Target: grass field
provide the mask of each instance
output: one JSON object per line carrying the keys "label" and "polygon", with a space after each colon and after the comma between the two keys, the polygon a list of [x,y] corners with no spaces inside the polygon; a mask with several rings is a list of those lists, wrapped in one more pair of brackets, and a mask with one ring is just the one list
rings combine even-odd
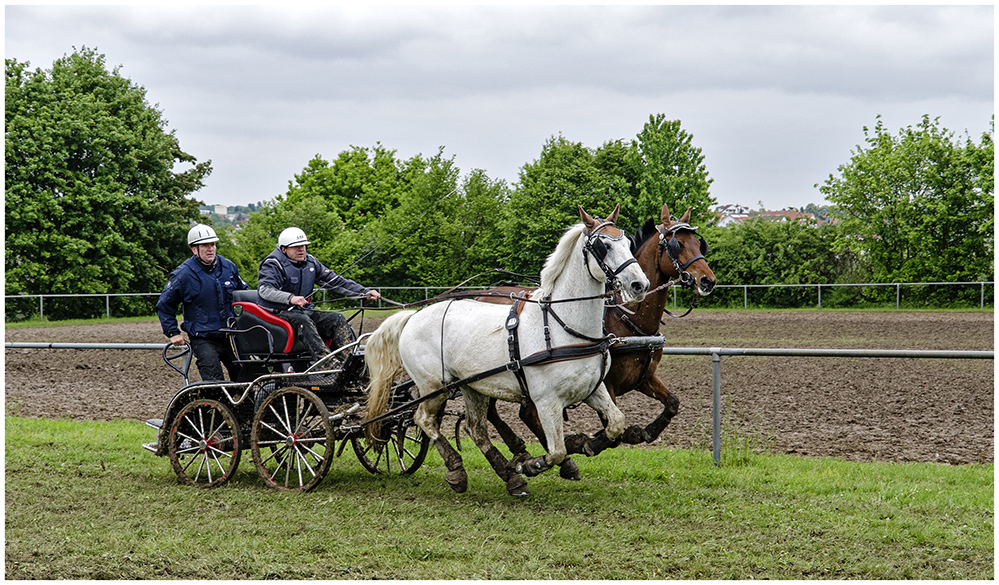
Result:
{"label": "grass field", "polygon": [[931,464],[851,463],[833,459],[754,454],[727,448],[722,468],[713,466],[710,451],[614,449],[592,459],[578,459],[584,480],[569,483],[552,474],[530,479],[531,497],[513,499],[468,440],[464,451],[470,486],[466,494],[453,494],[443,482],[443,467],[435,452],[412,477],[384,477],[367,474],[347,449],[318,488],[307,494],[278,493],[263,487],[247,452],[238,475],[224,488],[206,492],[178,485],[168,461],[142,450],[139,443],[152,440],[153,431],[137,422],[73,422],[6,417],[5,578],[10,579],[612,579],[994,579],[994,465],[947,466]]}

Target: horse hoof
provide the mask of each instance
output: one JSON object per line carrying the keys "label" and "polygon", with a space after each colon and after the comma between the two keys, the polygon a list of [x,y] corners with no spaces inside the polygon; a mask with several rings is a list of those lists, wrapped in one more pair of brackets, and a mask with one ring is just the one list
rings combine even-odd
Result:
{"label": "horse hoof", "polygon": [[446,480],[451,489],[457,493],[464,493],[467,489],[467,475],[464,469],[460,469],[456,470],[448,471],[446,475]]}
{"label": "horse hoof", "polygon": [[559,472],[560,478],[571,481],[580,481],[581,477],[579,469],[575,462],[567,457],[560,466]]}
{"label": "horse hoof", "polygon": [[590,438],[587,434],[575,434],[567,437],[564,442],[567,453],[572,454],[585,454],[584,450],[586,443]]}
{"label": "horse hoof", "polygon": [[534,477],[551,468],[551,465],[547,464],[544,457],[536,457],[522,464],[518,464],[516,469],[517,473],[522,474],[528,477]]}
{"label": "horse hoof", "polygon": [[628,444],[638,444],[647,442],[648,436],[644,429],[636,425],[632,425],[626,429],[620,436],[621,442]]}
{"label": "horse hoof", "polygon": [[507,489],[509,494],[513,496],[526,496],[530,495],[530,491],[524,478],[524,477],[518,474],[511,477],[507,482]]}
{"label": "horse hoof", "polygon": [[516,453],[510,461],[508,465],[511,469],[515,469],[532,458],[532,455],[526,451],[521,451],[523,452]]}
{"label": "horse hoof", "polygon": [[584,454],[590,457],[594,456],[609,447],[615,447],[620,444],[620,438],[612,439],[609,438],[604,431],[600,431],[584,444],[582,450]]}

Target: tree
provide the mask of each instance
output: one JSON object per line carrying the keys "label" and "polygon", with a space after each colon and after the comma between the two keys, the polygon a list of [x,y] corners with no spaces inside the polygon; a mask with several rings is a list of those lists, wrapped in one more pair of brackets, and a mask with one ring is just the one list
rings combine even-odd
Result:
{"label": "tree", "polygon": [[691,217],[693,223],[711,223],[715,219],[710,209],[717,202],[709,195],[709,187],[713,180],[709,178],[701,149],[692,145],[692,136],[682,129],[680,120],[667,120],[664,114],[652,115],[637,136],[629,155],[632,168],[640,169],[637,185],[637,200],[632,207],[622,211],[640,218],[657,216],[664,202],[680,216],[688,206],[692,208]]}
{"label": "tree", "polygon": [[507,269],[526,274],[538,274],[546,258],[566,229],[579,220],[577,205],[581,205],[588,213],[604,216],[612,212],[622,192],[628,191],[625,179],[604,172],[597,164],[594,152],[579,143],[558,136],[550,138],[544,146],[539,159],[522,167],[519,174],[519,182],[504,211],[503,227],[504,239],[502,249]]}
{"label": "tree", "polygon": [[854,245],[862,255],[872,279],[883,282],[976,281],[994,279],[992,228],[994,224],[993,145],[991,131],[983,135],[981,145],[975,145],[968,137],[963,145],[935,119],[924,116],[919,125],[906,127],[895,137],[888,132],[879,116],[873,132],[864,127],[866,148],[858,146],[848,163],[838,167],[839,176],[831,175],[820,189],[843,215],[843,231],[854,236]]}
{"label": "tree", "polygon": [[[199,164],[194,157],[182,151],[173,131],[168,132],[161,112],[146,102],[144,89],[120,75],[118,66],[108,72],[104,56],[85,48],[55,61],[51,70],[28,70],[29,64],[7,58],[5,97],[5,265],[7,294],[150,292],[162,287],[169,272],[190,254],[185,237],[191,222],[199,219],[198,202],[187,197],[203,186],[203,180],[211,171],[210,160]],[[67,306],[66,315],[49,312],[54,318],[71,317],[82,308]],[[190,165],[186,170],[174,172],[175,165]]]}
{"label": "tree", "polygon": [[400,192],[408,188],[400,161],[396,159],[394,150],[388,150],[378,142],[373,148],[352,147],[348,150],[342,151],[332,163],[328,163],[318,155],[312,159],[302,173],[295,176],[295,181],[289,183],[289,189],[284,198],[289,204],[294,204],[301,198],[320,194],[333,210],[339,214],[349,229],[361,229],[370,219],[379,217],[388,210],[398,205]]}
{"label": "tree", "polygon": [[[759,217],[728,227],[709,226],[702,231],[711,248],[707,260],[719,283],[741,285],[778,284],[822,284],[839,282],[842,275],[850,273],[855,259],[845,248],[835,224],[816,225],[816,221],[772,221]],[[816,303],[816,289],[792,287],[767,289],[754,295],[754,301],[773,306],[794,307]],[[724,298],[716,293],[703,304],[724,303]],[[738,306],[743,303],[740,295]]]}

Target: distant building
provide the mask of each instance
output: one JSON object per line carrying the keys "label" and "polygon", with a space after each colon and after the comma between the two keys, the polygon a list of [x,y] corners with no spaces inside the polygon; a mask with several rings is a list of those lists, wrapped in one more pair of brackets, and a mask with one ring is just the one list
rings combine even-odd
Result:
{"label": "distant building", "polygon": [[800,223],[804,223],[808,220],[814,220],[814,215],[811,213],[805,213],[792,210],[785,210],[781,211],[764,211],[754,214],[761,219],[777,222],[790,221],[796,221]]}
{"label": "distant building", "polygon": [[721,227],[726,227],[733,224],[742,222],[750,217],[751,212],[749,208],[738,204],[728,204],[717,207],[715,211],[719,218],[717,225]]}
{"label": "distant building", "polygon": [[228,213],[228,209],[226,206],[222,205],[216,205],[215,204],[213,213],[214,213],[221,216],[226,214]]}
{"label": "distant building", "polygon": [[[737,204],[725,204],[714,209],[719,219],[717,225],[721,227],[726,227],[736,224],[742,224],[747,220],[753,218],[766,221],[780,222],[787,221],[796,221],[800,223],[804,223],[809,220],[815,220],[815,216],[811,213],[805,213],[793,210],[771,211],[754,211],[747,207]],[[817,224],[824,223],[818,219]]]}

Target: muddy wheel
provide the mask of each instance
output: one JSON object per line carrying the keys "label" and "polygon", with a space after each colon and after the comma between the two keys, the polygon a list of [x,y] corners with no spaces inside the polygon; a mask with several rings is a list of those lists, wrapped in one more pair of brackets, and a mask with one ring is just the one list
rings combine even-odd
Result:
{"label": "muddy wheel", "polygon": [[430,445],[429,439],[417,425],[409,418],[390,424],[383,424],[383,429],[387,434],[387,443],[372,444],[365,436],[353,437],[351,441],[353,449],[359,461],[369,472],[377,474],[391,474],[406,475],[415,472],[423,463]]}
{"label": "muddy wheel", "polygon": [[201,488],[214,488],[226,483],[238,468],[242,448],[238,425],[231,409],[216,400],[198,399],[184,406],[173,419],[168,435],[168,453],[173,469],[182,483]]}
{"label": "muddy wheel", "polygon": [[269,487],[280,490],[299,491],[309,491],[321,482],[328,470],[334,454],[335,439],[327,408],[313,392],[297,387],[286,387],[268,395],[262,403],[253,420],[251,439],[252,456],[258,472]]}

